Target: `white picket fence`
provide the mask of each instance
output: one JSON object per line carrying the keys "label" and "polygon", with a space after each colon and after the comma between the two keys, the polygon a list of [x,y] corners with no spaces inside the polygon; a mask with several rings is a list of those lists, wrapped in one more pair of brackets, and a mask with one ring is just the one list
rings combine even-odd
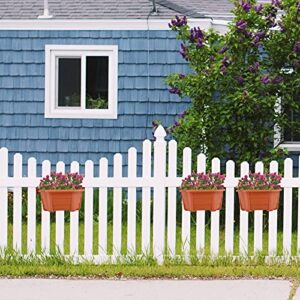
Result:
{"label": "white picket fence", "polygon": [[[147,254],[152,253],[159,262],[163,262],[165,254],[173,257],[179,254],[176,250],[176,232],[178,228],[176,221],[176,207],[178,191],[182,178],[191,173],[191,148],[185,148],[183,154],[183,176],[177,176],[177,143],[173,139],[168,144],[165,140],[166,132],[160,125],[155,132],[155,143],[148,140],[143,141],[142,176],[137,178],[137,151],[134,147],[128,150],[128,176],[122,176],[122,154],[114,154],[113,177],[108,177],[108,162],[106,158],[101,158],[99,162],[99,174],[95,176],[93,162],[88,160],[85,164],[84,176],[85,196],[84,219],[84,254],[79,256],[79,212],[71,212],[70,217],[70,253],[64,253],[65,233],[65,226],[64,211],[56,212],[55,225],[55,242],[57,251],[65,255],[71,255],[75,258],[93,259],[97,263],[115,259],[121,256],[122,238],[122,206],[123,191],[127,190],[127,255],[137,255],[136,234],[137,224],[136,220],[137,188],[142,188],[142,206],[141,245],[142,253]],[[28,188],[27,243],[27,253],[36,253],[37,244],[36,217],[36,189],[41,178],[36,176],[36,159],[31,157],[28,161],[28,177],[22,177],[22,157],[19,153],[14,155],[13,169],[13,177],[8,177],[8,152],[7,148],[0,148],[0,249],[8,248],[8,190],[13,189],[13,248],[21,253],[23,239],[22,230],[22,194],[22,188]],[[234,235],[239,234],[239,255],[248,255],[249,212],[240,211],[240,220],[234,220],[235,188],[239,178],[235,176],[235,164],[232,160],[226,163],[225,198],[225,252],[231,255],[234,251]],[[200,211],[196,213],[196,225],[191,224],[191,213],[182,210],[181,236],[183,257],[189,258],[191,243],[191,225],[196,227],[196,254],[201,255],[206,246],[205,229],[208,225],[205,221],[205,214],[211,214],[210,227],[210,254],[213,258],[219,255],[220,247],[220,212],[208,212]],[[283,233],[283,254],[291,257],[292,233],[292,188],[300,189],[300,175],[293,179],[293,163],[289,157],[285,162],[282,183],[284,198],[283,228],[279,228]],[[278,236],[277,219],[277,211],[268,213],[268,256],[278,256],[277,248]],[[41,248],[46,255],[50,253],[50,213],[42,210],[41,225]],[[263,250],[263,211],[256,211],[254,215],[254,252]],[[99,189],[98,253],[93,252],[94,223],[93,216],[93,195],[95,188]],[[113,210],[112,255],[108,251],[108,222],[107,218],[108,196],[108,187],[113,189]],[[197,172],[205,172],[207,166],[205,156],[201,153],[197,158]],[[42,161],[42,176],[50,174],[51,166],[50,161]],[[300,206],[298,205],[297,254],[300,250]],[[220,160],[216,157],[212,162],[211,168],[214,173],[220,171]],[[249,173],[249,164],[245,161],[241,166],[241,176]],[[55,169],[60,172],[65,172],[65,166],[63,162],[58,162]],[[278,163],[273,161],[270,166],[270,172],[278,172]],[[257,172],[264,172],[263,162],[257,162],[255,168]],[[73,162],[70,168],[73,173],[79,170],[79,162]],[[234,225],[239,225],[239,231],[234,230]],[[300,196],[298,191],[298,202]]]}

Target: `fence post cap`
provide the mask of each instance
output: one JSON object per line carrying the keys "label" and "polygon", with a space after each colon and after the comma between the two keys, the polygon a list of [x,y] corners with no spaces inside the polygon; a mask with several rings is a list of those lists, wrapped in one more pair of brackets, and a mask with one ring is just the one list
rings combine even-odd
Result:
{"label": "fence post cap", "polygon": [[155,129],[154,135],[157,139],[161,138],[165,138],[166,136],[166,132],[163,126],[161,125],[159,125],[156,130]]}

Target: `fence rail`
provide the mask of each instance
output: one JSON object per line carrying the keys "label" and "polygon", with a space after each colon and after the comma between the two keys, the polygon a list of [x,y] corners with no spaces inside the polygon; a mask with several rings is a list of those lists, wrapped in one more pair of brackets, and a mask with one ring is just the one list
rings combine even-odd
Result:
{"label": "fence rail", "polygon": [[[131,147],[128,152],[128,175],[123,177],[122,155],[118,153],[114,155],[113,176],[108,177],[108,160],[104,158],[99,159],[99,174],[94,174],[94,165],[92,161],[86,161],[83,184],[85,188],[83,245],[84,243],[84,258],[94,258],[96,263],[121,256],[122,246],[123,223],[127,224],[127,240],[126,247],[128,255],[137,255],[137,188],[141,189],[141,253],[152,253],[159,262],[163,262],[165,255],[176,256],[178,251],[176,246],[178,230],[177,217],[178,188],[183,177],[192,172],[192,153],[190,148],[185,148],[183,152],[182,176],[177,175],[177,143],[173,140],[166,142],[164,129],[160,126],[155,132],[156,141],[153,143],[148,140],[143,141],[142,176],[137,177],[137,150]],[[8,149],[0,148],[0,248],[4,249],[8,247],[9,224],[8,219],[8,193],[13,190],[13,206],[12,247],[21,254],[23,237],[22,206],[22,189],[27,188],[27,253],[36,253],[37,246],[36,189],[41,178],[36,176],[36,159],[31,157],[28,161],[28,174],[24,178],[22,174],[22,154],[15,154],[13,164],[13,177],[8,177]],[[191,248],[191,213],[181,210],[181,254],[188,259],[191,249],[200,255],[207,246],[206,229],[210,225],[209,254],[214,257],[220,255],[220,211],[208,212],[200,211],[196,213],[195,222],[196,231],[195,250]],[[235,174],[235,163],[227,160],[225,186],[225,253],[230,254],[234,253],[234,236],[239,235],[239,255],[249,255],[249,213],[240,210],[238,221],[234,219],[235,213],[235,189],[239,178]],[[293,161],[288,157],[284,163],[284,174],[281,185],[283,189],[283,204],[282,253],[286,256],[292,256],[292,214],[293,188],[297,188],[299,202],[300,174],[293,178]],[[64,253],[65,239],[65,212],[55,212],[55,244],[57,251],[66,255],[79,256],[79,212],[70,212],[70,228],[69,253]],[[268,256],[278,256],[278,211],[268,212]],[[39,246],[46,255],[50,253],[50,236],[51,226],[50,213],[41,210],[41,237]],[[254,216],[254,253],[263,250],[263,211],[255,211]],[[98,226],[97,251],[93,251],[95,222],[93,217],[94,211],[94,197],[95,189],[99,189],[99,206],[97,226]],[[113,202],[112,231],[112,254],[108,250],[108,200]],[[205,172],[208,166],[205,155],[199,154],[197,158],[197,172]],[[297,255],[300,251],[300,207],[298,204],[297,223]],[[127,220],[122,220],[123,198],[124,189],[127,193]],[[51,161],[42,161],[42,177],[51,172]],[[216,172],[220,171],[220,160],[216,158],[211,161],[211,171]],[[240,176],[249,174],[249,163],[243,162],[240,167]],[[278,163],[274,161],[268,166],[271,172],[278,172]],[[79,162],[71,162],[70,171],[79,172]],[[264,173],[263,162],[256,162],[255,171]],[[56,171],[65,172],[65,164],[59,161],[56,165]],[[112,200],[108,196],[110,188],[113,192]],[[210,224],[205,221],[208,214],[210,214]],[[240,229],[235,231],[235,226]]]}

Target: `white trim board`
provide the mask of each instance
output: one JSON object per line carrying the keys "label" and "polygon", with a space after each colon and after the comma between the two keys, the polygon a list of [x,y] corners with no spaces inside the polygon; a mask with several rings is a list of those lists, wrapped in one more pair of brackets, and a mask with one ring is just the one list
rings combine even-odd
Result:
{"label": "white trim board", "polygon": [[290,152],[300,152],[300,143],[282,143],[284,144],[280,144],[279,147],[281,148],[285,148]]}
{"label": "white trim board", "polygon": [[[149,30],[169,30],[168,24],[171,19],[148,20],[140,19],[98,19],[74,20],[68,19],[64,20],[54,19],[38,19],[34,20],[0,20],[0,30]],[[203,29],[208,29],[213,27],[214,22],[210,19],[204,18],[206,19],[190,19],[188,20],[190,27],[199,26]],[[223,26],[226,26],[225,22]]]}
{"label": "white trim board", "polygon": [[[118,46],[114,45],[45,45],[45,118],[67,118],[78,119],[117,119],[118,101]],[[88,56],[105,56],[109,57],[109,83],[108,87],[109,91],[108,104],[108,109],[85,109],[85,83],[86,57]],[[58,75],[57,70],[57,57],[80,57],[81,61],[81,107],[58,107],[57,102],[57,81]]]}

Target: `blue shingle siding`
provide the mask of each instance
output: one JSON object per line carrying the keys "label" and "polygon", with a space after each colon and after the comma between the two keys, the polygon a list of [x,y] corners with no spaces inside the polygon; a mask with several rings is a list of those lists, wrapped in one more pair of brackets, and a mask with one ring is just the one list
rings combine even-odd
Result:
{"label": "blue shingle siding", "polygon": [[[31,156],[37,157],[39,165],[43,159],[49,159],[54,165],[57,161],[62,160],[69,165],[71,161],[76,160],[83,164],[88,158],[97,163],[100,157],[106,156],[111,166],[114,153],[119,152],[126,154],[129,147],[134,146],[141,152],[142,142],[145,138],[152,138],[151,124],[154,119],[159,119],[167,126],[173,122],[175,115],[186,109],[188,102],[168,93],[164,78],[170,73],[187,71],[187,65],[178,53],[179,44],[172,31],[33,31],[25,30],[21,31],[0,31],[0,147],[6,146],[11,152],[22,152],[25,161]],[[118,100],[118,116],[117,120],[85,119],[44,119],[44,101],[45,55],[44,50],[46,44],[119,45]],[[128,159],[124,157],[125,164]]]}

